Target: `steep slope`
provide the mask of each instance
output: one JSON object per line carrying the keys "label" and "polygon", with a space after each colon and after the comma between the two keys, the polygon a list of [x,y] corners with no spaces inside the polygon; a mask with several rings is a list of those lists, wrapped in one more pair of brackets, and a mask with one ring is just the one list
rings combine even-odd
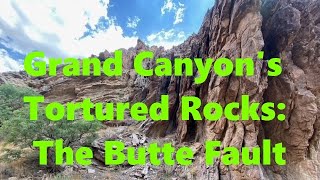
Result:
{"label": "steep slope", "polygon": [[[256,57],[258,51],[262,50],[264,46],[264,42],[261,29],[262,25],[262,17],[260,13],[260,2],[255,0],[247,1],[226,1],[222,0],[217,2],[213,9],[207,13],[205,20],[198,34],[192,37],[183,44],[173,49],[185,51],[181,55],[185,57],[211,57],[215,59],[219,57],[227,57],[231,59],[238,57]],[[219,77],[212,72],[210,78],[204,83],[200,85],[195,85],[192,78],[172,78],[170,83],[169,90],[171,97],[176,97],[175,102],[180,107],[180,98],[184,95],[192,95],[201,98],[204,104],[208,102],[218,102],[224,105],[234,101],[238,102],[241,95],[244,94],[250,95],[251,102],[262,102],[264,93],[267,87],[266,61],[255,61],[255,69],[256,75],[252,77]],[[254,147],[259,145],[258,135],[262,128],[260,122],[248,121],[231,122],[223,118],[216,122],[206,121],[182,121],[178,107],[178,112],[171,112],[177,115],[175,118],[177,140],[181,142],[188,141],[203,142],[206,140],[218,140],[222,141],[223,147],[232,146],[239,148],[243,146]],[[262,167],[256,166],[224,166],[218,159],[213,167],[205,167],[204,159],[200,159],[198,163],[200,170],[198,176],[201,178],[207,178],[220,177],[223,179],[239,179],[244,178],[257,179],[265,176]],[[150,133],[154,132],[151,128]]]}
{"label": "steep slope", "polygon": [[281,76],[269,79],[268,88],[265,94],[265,101],[284,102],[289,106],[286,110],[287,118],[285,122],[281,123],[275,121],[263,124],[265,136],[285,143],[288,152],[286,157],[290,164],[281,170],[289,179],[301,177],[299,179],[316,179],[320,177],[319,147],[320,121],[319,117],[320,109],[320,29],[320,1],[264,1],[261,12],[264,19],[263,28],[262,26],[265,42],[265,50],[268,57],[275,56],[281,57],[283,61],[284,72]]}
{"label": "steep slope", "polygon": [[[171,100],[172,119],[170,123],[154,123],[148,131],[149,135],[163,135],[173,131],[176,135],[176,139],[180,142],[202,142],[206,140],[219,140],[223,141],[223,147],[230,146],[241,148],[242,146],[253,147],[260,145],[263,138],[271,138],[274,143],[281,142],[288,148],[286,158],[289,164],[284,167],[273,166],[269,167],[227,166],[222,165],[218,159],[214,167],[203,167],[198,176],[208,178],[219,177],[223,179],[257,179],[262,178],[279,179],[316,179],[320,177],[319,172],[319,89],[320,66],[319,55],[319,1],[266,1],[250,0],[246,1],[236,0],[231,1],[225,0],[219,0],[215,5],[213,9],[208,12],[199,33],[191,37],[184,43],[171,51],[175,57],[228,57],[232,59],[239,57],[256,57],[256,53],[261,50],[265,51],[265,59],[267,60],[273,57],[280,57],[283,61],[283,75],[273,78],[266,78],[266,61],[257,60],[255,66],[256,77],[235,77],[221,78],[212,73],[210,78],[203,84],[199,86],[194,84],[193,78],[186,78],[172,77],[168,87]],[[283,122],[275,121],[262,123],[250,121],[231,122],[223,118],[216,122],[202,121],[181,121],[179,109],[181,95],[193,95],[201,98],[204,104],[211,101],[225,104],[234,101],[239,101],[239,95],[248,94],[253,102],[285,102],[288,106],[286,110],[287,119]],[[153,88],[150,92],[158,90]]]}

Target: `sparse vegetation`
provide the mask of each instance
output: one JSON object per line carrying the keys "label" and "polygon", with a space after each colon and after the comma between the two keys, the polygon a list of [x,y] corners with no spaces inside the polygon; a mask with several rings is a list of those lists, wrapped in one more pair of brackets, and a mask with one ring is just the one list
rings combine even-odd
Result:
{"label": "sparse vegetation", "polygon": [[8,162],[27,156],[28,152],[32,147],[32,142],[36,140],[49,140],[64,139],[64,145],[74,147],[90,144],[96,137],[96,132],[101,125],[100,122],[96,121],[88,122],[80,120],[70,121],[63,120],[58,122],[54,122],[46,119],[44,108],[39,109],[39,121],[30,121],[29,114],[29,106],[23,103],[23,96],[39,95],[31,89],[28,88],[16,87],[12,85],[0,85],[0,120],[1,124],[0,131],[0,136],[2,141],[13,145],[19,148],[3,148],[1,160]]}

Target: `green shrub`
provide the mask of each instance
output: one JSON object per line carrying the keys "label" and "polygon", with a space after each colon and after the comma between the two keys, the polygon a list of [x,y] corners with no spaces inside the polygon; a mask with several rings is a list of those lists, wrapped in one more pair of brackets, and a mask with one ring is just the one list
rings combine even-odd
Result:
{"label": "green shrub", "polygon": [[[97,121],[88,122],[81,120],[70,121],[64,120],[54,122],[46,119],[44,108],[40,107],[38,113],[40,118],[36,121],[30,121],[29,114],[29,105],[23,103],[23,97],[28,95],[37,95],[37,93],[28,88],[15,87],[11,85],[0,85],[0,112],[1,122],[0,133],[1,139],[8,143],[12,143],[22,148],[31,147],[34,140],[49,140],[64,139],[64,146],[81,146],[90,144],[96,137],[96,132],[102,124]],[[15,151],[14,153],[15,157],[21,157]]]}
{"label": "green shrub", "polygon": [[22,87],[16,87],[12,85],[8,84],[5,84],[0,86],[0,125],[1,125],[3,121],[9,120],[13,115],[14,111],[19,109],[23,107],[24,106],[23,102],[23,98],[24,96],[28,96],[37,95],[37,93],[32,90],[33,89]]}

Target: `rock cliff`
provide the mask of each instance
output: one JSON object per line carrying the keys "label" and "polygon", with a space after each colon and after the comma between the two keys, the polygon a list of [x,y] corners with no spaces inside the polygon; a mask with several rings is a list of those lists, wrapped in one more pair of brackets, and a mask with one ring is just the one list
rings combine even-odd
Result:
{"label": "rock cliff", "polygon": [[[262,1],[254,0],[219,0],[207,13],[202,26],[198,34],[192,36],[182,44],[170,50],[173,57],[228,57],[232,59],[239,57],[256,57],[256,53],[261,50],[265,52],[264,57],[265,61],[255,61],[256,75],[252,77],[238,77],[232,76],[225,78],[216,76],[213,72],[206,82],[200,85],[195,84],[192,77],[172,77],[170,80],[166,79],[160,82],[169,81],[167,91],[170,95],[170,100],[172,117],[170,123],[153,123],[147,131],[149,135],[163,136],[173,131],[179,143],[186,142],[201,143],[205,140],[222,140],[223,147],[232,146],[240,148],[244,146],[251,147],[260,146],[262,138],[270,138],[274,143],[282,141],[287,148],[286,158],[289,165],[282,167],[277,166],[265,167],[231,166],[229,167],[222,165],[218,159],[215,167],[209,167],[201,166],[202,170],[198,172],[199,177],[212,178],[219,177],[223,179],[316,179],[320,177],[319,170],[319,115],[320,65],[319,56],[320,30],[319,1],[281,0],[266,0]],[[181,121],[179,109],[181,95],[193,95],[201,98],[204,104],[212,101],[224,104],[234,101],[238,101],[241,94],[248,94],[253,102],[283,102],[287,104],[285,121],[259,122],[250,121],[230,122],[223,118],[216,122],[204,121]],[[266,77],[266,60],[277,56],[282,59],[283,73],[278,77]],[[151,87],[148,97],[162,93]]]}

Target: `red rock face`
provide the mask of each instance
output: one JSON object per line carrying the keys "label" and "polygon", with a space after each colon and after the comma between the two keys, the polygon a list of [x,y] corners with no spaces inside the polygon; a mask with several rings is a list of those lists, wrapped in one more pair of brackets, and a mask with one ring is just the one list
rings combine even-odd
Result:
{"label": "red rock face", "polygon": [[[220,177],[227,179],[239,179],[243,178],[256,179],[264,178],[315,179],[319,178],[319,116],[320,64],[319,58],[320,26],[320,1],[259,1],[255,0],[247,1],[236,0],[232,1],[220,0],[215,4],[214,8],[207,13],[199,33],[190,37],[187,41],[171,50],[174,56],[187,57],[228,57],[232,59],[236,57],[256,57],[256,53],[262,49],[265,53],[265,60],[274,57],[281,57],[283,64],[283,72],[281,76],[271,78],[266,76],[266,61],[256,61],[255,68],[256,75],[252,77],[237,77],[231,76],[227,78],[217,77],[213,72],[207,81],[201,85],[195,85],[193,78],[177,77],[172,77],[168,89],[171,99],[172,121],[166,126],[162,123],[153,124],[148,131],[149,135],[163,135],[169,132],[174,132],[178,141],[183,142],[202,142],[206,140],[221,140],[224,146],[234,146],[240,148],[244,146],[254,147],[261,144],[262,138],[270,138],[275,142],[283,142],[287,147],[287,157],[288,165],[284,167],[273,166],[269,167],[252,167],[236,166],[226,167],[217,160],[216,167],[204,168],[198,173],[199,177]],[[181,95],[191,95],[200,97],[204,103],[212,101],[224,104],[234,101],[238,101],[241,94],[248,94],[256,102],[283,102],[287,104],[286,114],[287,118],[284,122],[274,121],[261,123],[250,121],[230,122],[223,118],[216,122],[202,121],[181,121],[179,109]],[[154,94],[156,88],[148,90]]]}
{"label": "red rock face", "polygon": [[319,170],[319,137],[320,89],[320,82],[318,78],[320,74],[320,63],[319,59],[320,53],[319,49],[320,41],[320,25],[319,23],[320,15],[319,11],[320,7],[320,1],[264,1],[262,8],[262,14],[264,19],[263,30],[264,37],[266,44],[265,49],[269,56],[279,56],[283,61],[283,66],[284,72],[281,76],[269,79],[268,84],[268,88],[264,96],[266,101],[282,101],[289,105],[286,112],[287,118],[284,123],[271,122],[263,124],[265,135],[277,141],[282,141],[288,147],[287,159],[291,162],[287,167],[287,177],[291,178],[300,177],[300,179],[316,179],[320,177]]}

